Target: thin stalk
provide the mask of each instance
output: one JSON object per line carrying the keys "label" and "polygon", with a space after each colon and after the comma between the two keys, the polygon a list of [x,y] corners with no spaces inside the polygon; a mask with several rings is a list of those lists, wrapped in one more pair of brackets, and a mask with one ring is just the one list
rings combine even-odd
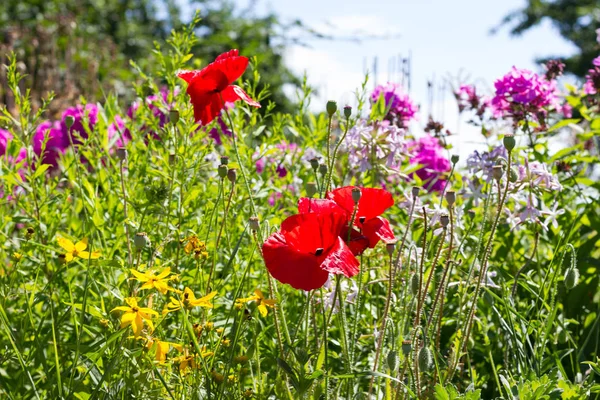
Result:
{"label": "thin stalk", "polygon": [[344,132],[340,139],[338,141],[334,149],[332,159],[330,160],[329,169],[329,175],[327,187],[331,186],[333,172],[337,155],[338,150],[343,141],[344,141],[349,129],[349,117],[347,117],[346,120],[346,124]]}
{"label": "thin stalk", "polygon": [[131,240],[128,223],[127,195],[125,187],[124,170],[124,160],[120,160],[119,166],[120,174],[120,178],[122,194],[123,206],[124,220],[126,238],[128,253],[128,262],[131,268],[133,266],[132,261],[132,255]]}

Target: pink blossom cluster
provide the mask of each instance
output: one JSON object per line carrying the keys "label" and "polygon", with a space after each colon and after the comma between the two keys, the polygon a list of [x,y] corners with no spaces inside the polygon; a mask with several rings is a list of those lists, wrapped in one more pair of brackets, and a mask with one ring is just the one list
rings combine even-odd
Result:
{"label": "pink blossom cluster", "polygon": [[438,139],[429,135],[425,136],[407,145],[412,155],[410,161],[411,164],[418,164],[421,166],[415,173],[419,178],[425,182],[424,187],[428,190],[440,191],[444,188],[446,181],[442,176],[451,170],[451,165],[450,161],[443,153],[444,147],[441,146]]}
{"label": "pink blossom cluster", "polygon": [[418,112],[418,108],[413,102],[409,95],[403,91],[402,86],[398,84],[388,82],[386,85],[377,85],[371,94],[371,99],[373,103],[377,102],[382,95],[384,99],[386,108],[389,110],[386,118],[401,127],[407,127],[411,120],[416,120],[416,113]]}
{"label": "pink blossom cluster", "polygon": [[600,92],[600,56],[594,59],[592,63],[594,67],[588,71],[588,73],[586,76],[586,81],[584,85],[584,92],[588,95],[594,95]]}
{"label": "pink blossom cluster", "polygon": [[492,104],[495,117],[502,117],[509,116],[518,121],[526,119],[528,116],[537,120],[543,120],[547,113],[551,109],[559,109],[559,104],[556,85],[556,81],[548,81],[545,77],[541,77],[535,73],[526,69],[518,69],[514,66],[510,72],[495,82],[495,95],[492,100]]}
{"label": "pink blossom cluster", "polygon": [[464,111],[475,111],[476,114],[481,117],[490,106],[491,108],[491,99],[486,96],[481,96],[477,94],[475,85],[462,84],[454,93],[454,95],[458,103],[459,110],[460,114]]}

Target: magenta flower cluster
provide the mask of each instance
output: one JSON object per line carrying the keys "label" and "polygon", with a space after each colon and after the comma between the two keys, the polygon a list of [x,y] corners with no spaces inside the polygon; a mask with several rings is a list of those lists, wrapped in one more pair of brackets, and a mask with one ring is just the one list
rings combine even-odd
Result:
{"label": "magenta flower cluster", "polygon": [[550,109],[557,109],[560,107],[558,99],[557,90],[555,81],[548,81],[545,77],[541,77],[535,73],[526,69],[518,69],[514,66],[510,72],[495,82],[495,96],[491,99],[495,117],[511,117],[518,121],[526,119],[528,116],[536,120],[542,120]]}
{"label": "magenta flower cluster", "polygon": [[415,141],[408,145],[410,153],[414,155],[410,159],[410,164],[418,164],[421,166],[415,173],[420,179],[424,181],[424,186],[427,190],[440,191],[444,188],[446,181],[442,176],[451,170],[451,163],[443,154],[444,148],[440,144],[438,139],[429,135],[427,135]]}
{"label": "magenta flower cluster", "polygon": [[458,103],[459,112],[468,111],[474,111],[479,117],[483,116],[485,112],[491,105],[491,99],[486,96],[481,96],[477,94],[476,87],[473,85],[463,84],[453,93]]}
{"label": "magenta flower cluster", "polygon": [[377,102],[381,96],[383,96],[386,107],[389,111],[385,118],[395,123],[400,127],[407,127],[411,120],[416,120],[416,113],[418,112],[418,108],[413,102],[409,95],[403,91],[402,86],[398,84],[388,82],[386,85],[377,85],[371,94],[371,99],[373,103]]}
{"label": "magenta flower cluster", "polygon": [[593,64],[593,68],[589,70],[586,76],[586,81],[584,85],[584,92],[588,95],[594,95],[600,92],[600,56],[594,59],[592,63]]}

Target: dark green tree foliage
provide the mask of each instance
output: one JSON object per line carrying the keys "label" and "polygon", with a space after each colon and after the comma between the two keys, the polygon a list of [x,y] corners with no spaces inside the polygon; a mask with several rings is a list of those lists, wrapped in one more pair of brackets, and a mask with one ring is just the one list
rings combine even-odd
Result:
{"label": "dark green tree foliage", "polygon": [[559,31],[562,36],[578,48],[578,53],[570,57],[561,57],[557,55],[550,55],[563,59],[566,65],[566,70],[582,78],[591,66],[591,61],[600,54],[600,46],[597,41],[597,35],[595,31],[600,28],[600,1],[596,0],[528,0],[525,7],[506,16],[500,25],[511,25],[511,34],[520,35],[544,21],[549,20]]}

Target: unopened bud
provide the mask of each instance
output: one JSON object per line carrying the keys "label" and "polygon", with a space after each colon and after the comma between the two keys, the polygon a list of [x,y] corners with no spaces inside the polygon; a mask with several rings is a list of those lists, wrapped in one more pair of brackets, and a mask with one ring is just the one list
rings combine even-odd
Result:
{"label": "unopened bud", "polygon": [[250,217],[249,222],[250,229],[253,231],[258,231],[259,229],[259,219],[256,217]]}
{"label": "unopened bud", "polygon": [[394,242],[389,242],[387,243],[386,244],[386,250],[388,254],[391,257],[393,255],[395,248],[396,243]]}
{"label": "unopened bud", "polygon": [[65,117],[65,123],[68,129],[72,127],[74,125],[75,119],[72,115],[69,115]]}
{"label": "unopened bud", "polygon": [[502,166],[500,165],[494,165],[492,168],[492,174],[493,178],[499,181],[502,177],[504,172]]}
{"label": "unopened bud", "polygon": [[234,168],[230,168],[227,172],[227,176],[228,180],[232,183],[235,183],[237,179],[237,170]]}
{"label": "unopened bud", "polygon": [[224,165],[228,165],[229,159],[229,157],[227,156],[221,156],[220,159],[221,164]]}
{"label": "unopened bud", "polygon": [[228,169],[226,165],[224,164],[220,164],[218,168],[218,174],[220,178],[225,178],[227,175]]}
{"label": "unopened bud", "polygon": [[411,276],[410,287],[411,293],[414,297],[415,296],[419,293],[420,287],[420,281],[419,276],[416,272]]}
{"label": "unopened bud", "polygon": [[332,117],[335,113],[337,110],[337,103],[334,101],[328,101],[326,105],[326,109],[329,116]]}
{"label": "unopened bud", "polygon": [[352,107],[350,106],[346,106],[343,108],[344,116],[349,119],[352,113]]}
{"label": "unopened bud", "polygon": [[446,202],[447,200],[448,205],[453,206],[456,200],[456,192],[451,190],[452,191],[447,191],[445,194]]}
{"label": "unopened bud", "polygon": [[176,109],[171,109],[169,112],[169,119],[170,123],[174,125],[178,123],[180,116],[180,114],[178,110]]}
{"label": "unopened bud", "polygon": [[139,250],[140,250],[151,245],[151,242],[149,238],[145,232],[139,232],[137,233],[136,233],[133,240],[134,242],[135,247]]}
{"label": "unopened bud", "polygon": [[516,142],[513,134],[506,134],[505,136],[504,134],[503,143],[505,148],[510,152],[513,150],[516,144]]}
{"label": "unopened bud", "polygon": [[442,227],[447,227],[449,223],[449,216],[447,215],[442,215],[440,218],[440,222]]}
{"label": "unopened bud", "polygon": [[432,367],[433,365],[433,356],[431,350],[427,347],[423,347],[419,350],[418,357],[418,362],[419,370],[423,372],[429,371]]}
{"label": "unopened bud", "polygon": [[351,193],[353,201],[355,205],[359,203],[360,199],[362,194],[360,188],[356,187],[354,187]]}
{"label": "unopened bud", "polygon": [[458,155],[455,154],[451,156],[451,160],[452,164],[454,164],[458,163],[459,159],[459,155]]}
{"label": "unopened bud", "polygon": [[518,179],[518,175],[517,171],[513,168],[511,167],[509,174],[509,179],[511,183],[515,183]]}
{"label": "unopened bud", "polygon": [[168,160],[170,165],[172,166],[175,165],[177,157],[176,158],[176,153],[170,153],[169,156]]}
{"label": "unopened bud", "polygon": [[320,164],[319,167],[319,171],[324,177],[327,174],[328,170],[328,168],[326,164]]}
{"label": "unopened bud", "polygon": [[310,161],[311,166],[314,171],[316,172],[318,170],[319,166],[319,162],[317,158],[312,158]]}
{"label": "unopened bud", "polygon": [[569,267],[571,268],[568,268],[565,274],[564,279],[565,287],[569,290],[573,289],[578,284],[579,278],[579,272],[577,268]]}
{"label": "unopened bud", "polygon": [[124,147],[118,147],[116,153],[117,156],[120,161],[126,161],[128,154],[127,149]]}
{"label": "unopened bud", "polygon": [[397,352],[393,350],[392,350],[388,353],[387,358],[387,364],[389,369],[393,372],[397,369],[399,362],[399,358]]}
{"label": "unopened bud", "polygon": [[307,195],[310,199],[311,198],[317,193],[317,186],[315,182],[308,182],[306,185],[306,189]]}
{"label": "unopened bud", "polygon": [[412,189],[412,194],[413,198],[417,198],[419,195],[420,191],[420,187],[416,186],[413,186]]}

